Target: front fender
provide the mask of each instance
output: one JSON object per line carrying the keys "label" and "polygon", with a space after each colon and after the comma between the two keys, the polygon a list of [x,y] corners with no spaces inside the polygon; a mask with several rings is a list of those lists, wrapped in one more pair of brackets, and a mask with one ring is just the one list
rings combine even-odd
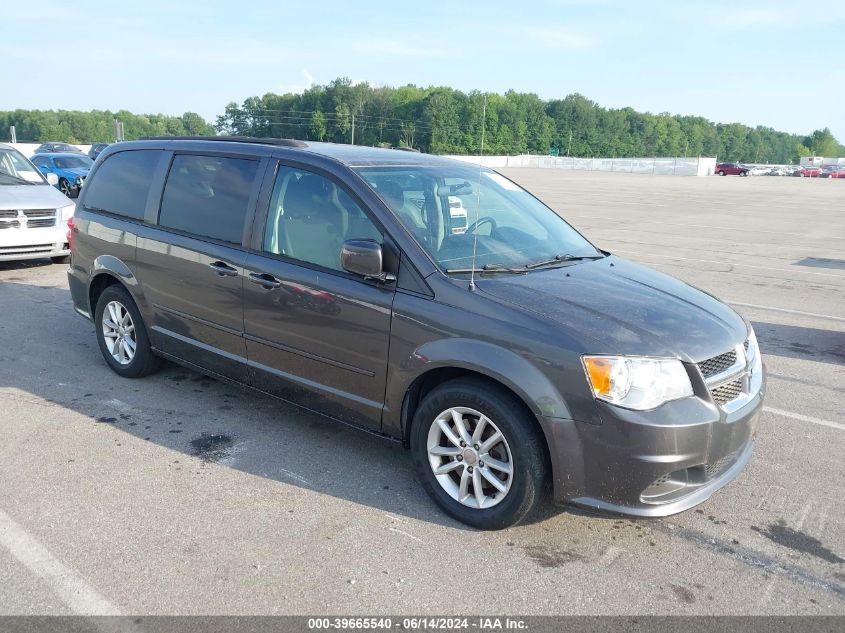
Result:
{"label": "front fender", "polygon": [[403,433],[401,407],[405,397],[414,383],[433,370],[449,368],[468,370],[489,378],[504,385],[516,394],[538,417],[571,418],[570,410],[561,394],[551,381],[531,362],[524,356],[492,343],[465,338],[448,338],[426,342],[401,358],[393,358],[389,374],[383,432],[401,437]]}

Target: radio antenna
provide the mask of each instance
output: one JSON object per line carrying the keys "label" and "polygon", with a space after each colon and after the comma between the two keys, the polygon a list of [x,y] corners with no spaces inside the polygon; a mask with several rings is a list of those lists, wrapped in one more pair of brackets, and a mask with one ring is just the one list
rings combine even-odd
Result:
{"label": "radio antenna", "polygon": [[485,134],[486,122],[486,114],[487,96],[485,92],[484,96],[482,117],[481,138],[479,161],[479,165],[478,182],[476,186],[476,199],[475,218],[473,234],[473,246],[471,268],[471,277],[468,289],[475,292],[474,276],[476,264],[476,257],[479,215],[481,178],[483,167],[483,158]]}

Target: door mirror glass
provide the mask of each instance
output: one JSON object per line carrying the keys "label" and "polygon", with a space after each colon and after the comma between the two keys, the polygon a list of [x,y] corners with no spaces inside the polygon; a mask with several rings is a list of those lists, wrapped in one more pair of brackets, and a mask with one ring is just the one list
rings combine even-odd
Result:
{"label": "door mirror glass", "polygon": [[341,252],[341,263],[344,269],[351,273],[361,275],[366,278],[376,279],[382,281],[390,281],[393,276],[383,272],[383,256],[381,244],[373,240],[361,239],[353,239],[344,242]]}

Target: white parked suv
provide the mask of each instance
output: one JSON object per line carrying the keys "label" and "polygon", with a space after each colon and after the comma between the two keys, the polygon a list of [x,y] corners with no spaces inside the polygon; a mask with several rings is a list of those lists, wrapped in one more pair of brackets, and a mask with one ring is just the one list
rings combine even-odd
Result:
{"label": "white parked suv", "polygon": [[467,220],[467,212],[465,207],[463,207],[461,198],[457,196],[449,196],[448,198],[450,214],[452,221],[452,234],[461,234],[465,233],[468,225]]}
{"label": "white parked suv", "polygon": [[55,188],[56,176],[51,173],[46,179],[33,164],[13,147],[0,143],[0,261],[50,258],[56,263],[66,263],[70,253],[68,241],[68,221],[75,211],[75,204]]}

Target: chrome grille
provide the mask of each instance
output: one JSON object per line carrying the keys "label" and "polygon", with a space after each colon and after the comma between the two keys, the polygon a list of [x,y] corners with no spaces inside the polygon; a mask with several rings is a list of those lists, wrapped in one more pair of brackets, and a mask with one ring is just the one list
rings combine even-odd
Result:
{"label": "chrome grille", "polygon": [[698,363],[698,366],[704,378],[706,379],[732,367],[737,361],[737,355],[735,350],[730,351]]}
{"label": "chrome grille", "polygon": [[28,209],[22,211],[27,221],[27,228],[37,228],[52,227],[56,225],[56,209]]}
{"label": "chrome grille", "polygon": [[24,210],[4,210],[0,211],[0,229],[21,228],[39,228],[52,227],[56,226],[57,218],[57,211],[54,209],[26,209]]}
{"label": "chrome grille", "polygon": [[743,385],[743,378],[741,377],[713,388],[711,388],[711,394],[715,402],[720,405],[725,404],[737,398],[742,393]]}
{"label": "chrome grille", "polygon": [[52,218],[45,218],[29,220],[27,223],[27,228],[36,228],[51,227],[55,226],[56,222],[55,216]]}

